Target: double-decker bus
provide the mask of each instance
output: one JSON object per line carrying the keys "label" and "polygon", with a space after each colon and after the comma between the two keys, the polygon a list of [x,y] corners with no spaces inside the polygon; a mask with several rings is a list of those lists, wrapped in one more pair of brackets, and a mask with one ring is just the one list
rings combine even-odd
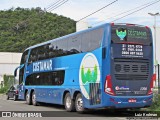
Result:
{"label": "double-decker bus", "polygon": [[106,23],[106,24],[68,35],[36,45],[30,47],[25,50],[22,56],[19,68],[19,99],[25,99],[27,104],[32,104],[36,106],[38,102],[58,104],[64,105],[67,111],[73,111],[82,112],[87,109],[106,108],[141,108],[150,106],[152,103],[153,91],[152,93],[154,76],[153,73],[153,44],[151,31],[149,27],[145,26],[130,24],[122,24]]}

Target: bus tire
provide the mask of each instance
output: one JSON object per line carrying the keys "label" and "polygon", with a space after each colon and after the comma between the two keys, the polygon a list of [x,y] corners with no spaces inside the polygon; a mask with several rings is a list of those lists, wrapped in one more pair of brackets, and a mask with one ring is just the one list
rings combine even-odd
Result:
{"label": "bus tire", "polygon": [[84,107],[84,103],[82,98],[82,94],[80,93],[78,93],[76,97],[75,104],[76,111],[80,113],[84,113],[86,110]]}
{"label": "bus tire", "polygon": [[34,91],[32,93],[32,104],[35,106],[37,106],[36,95]]}
{"label": "bus tire", "polygon": [[68,93],[65,95],[64,102],[64,103],[66,111],[71,112],[75,110],[75,105],[74,101],[71,97],[70,93]]}
{"label": "bus tire", "polygon": [[26,103],[29,105],[31,105],[32,102],[30,98],[29,92],[27,90],[26,97]]}

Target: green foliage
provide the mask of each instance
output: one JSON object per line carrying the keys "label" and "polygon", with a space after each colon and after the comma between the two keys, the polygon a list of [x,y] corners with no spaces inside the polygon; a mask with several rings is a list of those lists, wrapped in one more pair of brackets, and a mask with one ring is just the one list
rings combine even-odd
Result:
{"label": "green foliage", "polygon": [[152,106],[148,108],[148,110],[155,111],[160,111],[160,94],[154,94]]}
{"label": "green foliage", "polygon": [[86,73],[84,72],[84,68],[82,65],[81,71],[81,75],[82,81],[85,85],[86,82],[94,82],[92,83],[96,82],[98,74],[97,66],[95,63],[94,69],[92,72],[89,67]]}
{"label": "green foliage", "polygon": [[0,93],[4,93],[7,92],[7,91],[11,85],[12,86],[14,83],[14,76],[10,75],[4,75],[4,87],[1,86],[0,91]]}
{"label": "green foliage", "polygon": [[25,8],[21,8],[17,7],[19,8],[12,8],[8,10],[4,11],[0,11],[0,44],[0,52],[22,52],[28,47],[45,41],[53,39],[59,37],[75,32],[76,21],[70,19],[63,16],[59,16],[59,15],[43,11],[40,7],[29,9]]}
{"label": "green foliage", "polygon": [[6,93],[8,89],[7,87],[2,87],[4,88],[0,88],[0,95],[2,93]]}
{"label": "green foliage", "polygon": [[4,87],[8,87],[8,88],[12,85],[14,84],[14,76],[10,75],[4,75]]}

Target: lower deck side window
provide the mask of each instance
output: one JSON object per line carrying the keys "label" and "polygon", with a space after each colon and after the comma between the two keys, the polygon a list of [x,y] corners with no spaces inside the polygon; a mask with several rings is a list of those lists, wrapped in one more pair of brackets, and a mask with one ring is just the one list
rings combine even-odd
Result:
{"label": "lower deck side window", "polygon": [[45,72],[38,73],[34,73],[28,76],[27,77],[25,83],[27,85],[62,85],[64,82],[65,71],[63,70],[59,71]]}

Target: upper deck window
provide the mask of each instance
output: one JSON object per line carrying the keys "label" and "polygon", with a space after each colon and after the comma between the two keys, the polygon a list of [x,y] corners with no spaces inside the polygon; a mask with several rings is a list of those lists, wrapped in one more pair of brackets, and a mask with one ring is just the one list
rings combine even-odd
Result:
{"label": "upper deck window", "polygon": [[23,65],[21,64],[25,64],[28,56],[28,50],[24,52],[22,56],[20,64]]}
{"label": "upper deck window", "polygon": [[83,33],[78,34],[73,36],[68,37],[58,40],[52,42],[41,46],[36,47],[32,49],[31,50],[28,63],[30,64],[31,63],[40,60],[48,59],[56,57],[66,56],[68,55],[81,53],[85,52],[89,52],[94,50],[100,47],[102,41],[103,35],[103,28],[98,28],[98,29],[87,31]]}

